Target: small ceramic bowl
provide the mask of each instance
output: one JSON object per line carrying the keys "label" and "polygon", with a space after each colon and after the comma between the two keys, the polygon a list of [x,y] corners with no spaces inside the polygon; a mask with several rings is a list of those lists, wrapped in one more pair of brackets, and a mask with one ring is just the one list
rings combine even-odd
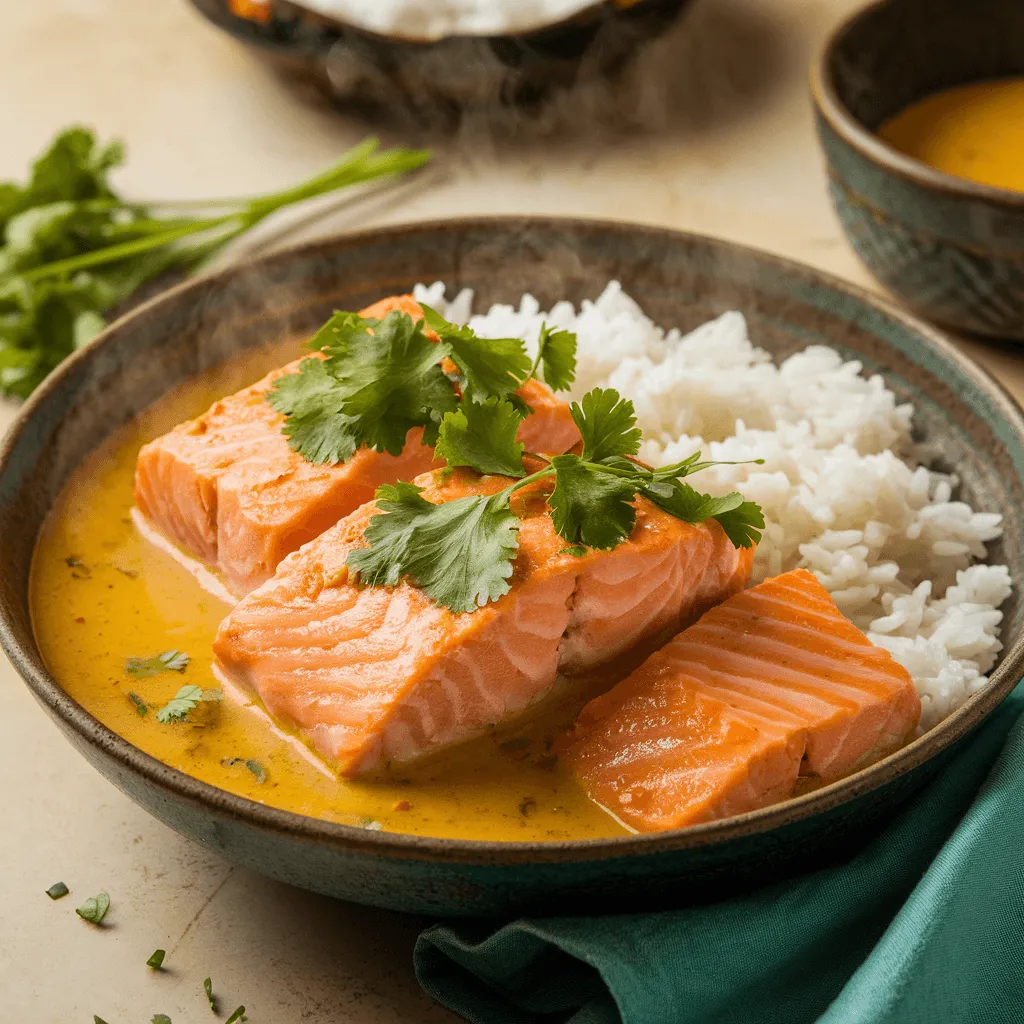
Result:
{"label": "small ceramic bowl", "polygon": [[[122,318],[68,360],[35,392],[0,445],[0,537],[11,539],[0,545],[0,642],[48,714],[89,762],[147,810],[183,834],[232,860],[295,885],[356,901],[426,914],[500,914],[662,908],[671,900],[704,900],[822,864],[863,842],[946,763],[945,759],[1018,683],[1024,665],[1024,414],[999,386],[938,332],[881,299],[803,266],[723,241],[640,226],[549,218],[482,218],[401,226],[321,241],[181,285]],[[27,596],[32,552],[43,519],[74,470],[91,451],[142,409],[208,366],[316,330],[334,309],[357,309],[423,281],[444,281],[450,294],[471,286],[479,309],[532,293],[545,309],[559,299],[595,298],[610,279],[618,280],[655,322],[689,330],[729,309],[743,310],[755,341],[779,360],[812,344],[828,344],[883,378],[900,400],[915,404],[915,434],[959,477],[964,500],[1004,517],[1004,535],[989,548],[992,561],[1009,565],[1016,590],[1004,606],[1003,652],[987,683],[948,718],[898,752],[838,782],[775,806],[669,833],[559,842],[499,842],[433,838],[362,829],[283,811],[215,788],[154,759],[107,728],[68,695],[47,668],[33,633]]]}
{"label": "small ceramic bowl", "polygon": [[885,0],[859,11],[833,34],[811,73],[819,136],[825,152],[833,202],[853,247],[876,278],[917,313],[944,325],[987,336],[1024,341],[1024,194],[971,182],[936,170],[897,151],[874,134],[883,122],[916,101],[941,90],[980,80],[1024,75],[1024,2],[1011,0]]}
{"label": "small ceramic bowl", "polygon": [[467,112],[503,110],[511,115],[540,104],[556,90],[568,88],[584,77],[615,75],[641,44],[655,37],[672,25],[690,0],[596,0],[573,16],[551,24],[539,24],[514,35],[484,37],[456,36],[434,39],[381,35],[284,0],[274,0],[268,21],[259,21],[234,14],[227,0],[190,0],[207,19],[247,45],[290,78],[311,85],[342,108],[379,121],[433,127],[454,127]]}

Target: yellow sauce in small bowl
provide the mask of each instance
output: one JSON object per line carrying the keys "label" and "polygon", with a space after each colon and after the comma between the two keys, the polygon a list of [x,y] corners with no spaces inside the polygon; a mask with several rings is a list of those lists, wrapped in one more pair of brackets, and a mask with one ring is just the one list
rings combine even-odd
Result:
{"label": "yellow sauce in small bowl", "polygon": [[979,183],[1024,193],[1024,77],[979,82],[939,92],[915,103],[883,124],[878,133],[883,140],[901,152],[946,173]]}

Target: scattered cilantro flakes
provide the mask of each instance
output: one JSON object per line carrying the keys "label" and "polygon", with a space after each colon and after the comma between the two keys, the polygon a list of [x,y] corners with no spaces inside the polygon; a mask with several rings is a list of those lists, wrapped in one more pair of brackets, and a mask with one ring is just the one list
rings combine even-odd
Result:
{"label": "scattered cilantro flakes", "polygon": [[518,548],[519,521],[509,508],[509,489],[492,496],[468,496],[438,505],[423,499],[420,487],[405,482],[379,487],[376,493],[379,513],[371,519],[364,536],[371,546],[351,551],[346,563],[367,584],[393,586],[404,575],[436,601],[457,612],[471,611],[508,593],[513,559]]}
{"label": "scattered cilantro flakes", "polygon": [[138,678],[150,677],[164,672],[173,672],[184,673],[190,661],[188,654],[175,648],[155,656],[147,658],[133,657],[127,658],[125,662],[125,672],[129,675]]}
{"label": "scattered cilantro flakes", "polygon": [[69,894],[69,890],[65,883],[64,884],[62,881],[55,883],[44,892],[53,900],[59,899]]}
{"label": "scattered cilantro flakes", "polygon": [[212,979],[208,975],[203,982],[203,987],[211,1012],[215,1014],[217,1013],[217,1007],[212,987]]}
{"label": "scattered cilantro flakes", "polygon": [[573,547],[578,545],[610,550],[629,537],[635,523],[636,511],[633,505],[637,490],[637,480],[604,473],[600,467],[589,464],[576,455],[568,454],[555,457],[550,461],[556,472],[556,485],[548,500],[556,532]]}
{"label": "scattered cilantro flakes", "polygon": [[161,970],[166,955],[166,951],[162,949],[156,949],[146,962],[147,966],[155,970]]}
{"label": "scattered cilantro flakes", "polygon": [[143,717],[147,714],[149,709],[147,704],[139,695],[132,691],[129,691],[127,695],[128,698],[134,706],[139,716]]}
{"label": "scattered cilantro flakes", "polygon": [[98,925],[103,921],[109,909],[110,903],[109,895],[105,892],[101,892],[95,897],[88,898],[81,906],[76,908],[76,914],[88,922]]}
{"label": "scattered cilantro flakes", "polygon": [[160,1013],[152,1015],[151,1024],[172,1024],[171,1018],[165,1014]]}
{"label": "scattered cilantro flakes", "polygon": [[639,450],[642,433],[637,425],[633,402],[623,398],[613,389],[596,388],[583,396],[581,403],[571,403],[571,414],[583,438],[582,459],[589,462],[599,462],[610,456],[635,456]]}
{"label": "scattered cilantro flakes", "polygon": [[269,775],[265,767],[258,760],[250,759],[245,762],[247,768],[255,778],[258,784],[264,784],[267,780]]}
{"label": "scattered cilantro flakes", "polygon": [[524,444],[515,440],[522,418],[516,407],[504,399],[492,398],[482,403],[463,402],[458,409],[446,413],[441,422],[436,448],[437,457],[446,461],[449,467],[458,466],[471,467],[480,472],[517,477],[525,476],[522,466]]}
{"label": "scattered cilantro flakes", "polygon": [[236,1024],[236,1022],[243,1022],[248,1020],[245,1014],[245,1009],[244,1005],[241,1005],[227,1018],[224,1024]]}
{"label": "scattered cilantro flakes", "polygon": [[93,1020],[93,1024],[106,1024],[108,1023],[97,1015],[94,1015]]}
{"label": "scattered cilantro flakes", "polygon": [[577,338],[575,334],[566,330],[560,330],[549,328],[546,323],[541,326],[538,342],[537,364],[542,366],[544,380],[553,391],[567,390],[575,380]]}
{"label": "scattered cilantro flakes", "polygon": [[185,720],[188,716],[200,703],[218,701],[223,700],[223,692],[217,688],[205,690],[195,684],[183,686],[168,703],[157,711],[156,716],[157,721],[163,724]]}

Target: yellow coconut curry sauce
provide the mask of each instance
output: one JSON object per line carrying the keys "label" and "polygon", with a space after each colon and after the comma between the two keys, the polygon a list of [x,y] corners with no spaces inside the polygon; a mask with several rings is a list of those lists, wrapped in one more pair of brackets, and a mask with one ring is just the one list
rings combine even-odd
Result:
{"label": "yellow coconut curry sauce", "polygon": [[[251,696],[228,690],[222,702],[201,704],[186,722],[158,723],[156,713],[183,685],[220,686],[211,671],[213,638],[229,607],[203,589],[191,572],[140,536],[131,517],[135,459],[141,445],[300,353],[294,345],[213,370],[164,399],[91,455],[75,473],[43,527],[34,558],[30,597],[36,637],[48,668],[73,699],[120,736],[161,761],[216,787],[276,807],[345,824],[425,835],[496,840],[566,840],[623,834],[623,827],[588,798],[551,751],[552,741],[575,716],[578,700],[549,709],[513,731],[484,736],[385,780],[339,780],[297,739],[278,730]],[[186,670],[137,678],[125,670],[128,658],[149,658],[174,648],[189,654]]]}
{"label": "yellow coconut curry sauce", "polygon": [[914,104],[884,124],[878,133],[882,139],[905,154],[947,173],[987,185],[1024,192],[1024,77],[981,82],[937,93]]}

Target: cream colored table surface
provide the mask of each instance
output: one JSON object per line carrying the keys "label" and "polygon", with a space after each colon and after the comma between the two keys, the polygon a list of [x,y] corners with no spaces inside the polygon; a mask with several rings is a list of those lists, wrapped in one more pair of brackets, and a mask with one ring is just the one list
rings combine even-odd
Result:
{"label": "cream colored table surface", "polygon": [[[200,993],[202,978],[212,975],[225,1014],[243,1002],[253,1024],[383,1024],[455,1020],[419,992],[410,961],[419,921],[312,896],[231,866],[157,823],[96,774],[60,737],[6,662],[0,665],[0,1024],[88,1023],[96,1013],[112,1024],[138,1024],[164,1012],[177,1024],[213,1020]],[[627,134],[608,131],[569,143],[556,137],[502,144],[500,157],[479,125],[441,153],[437,170],[424,181],[318,219],[313,233],[452,213],[531,212],[612,217],[707,232],[803,260],[863,284],[871,284],[843,239],[829,205],[807,97],[806,64],[828,28],[857,3],[846,0],[702,0],[631,91],[660,130]],[[324,165],[360,137],[365,129],[290,93],[270,72],[192,13],[182,0],[5,0],[0,48],[0,178],[22,175],[26,163],[61,125],[77,120],[128,140],[131,160],[118,182],[131,195],[171,197],[230,195],[283,186]],[[1002,380],[1024,395],[1024,364],[1008,351],[972,349]],[[103,888],[112,896],[109,927],[97,931],[74,916],[74,905]],[[143,963],[156,946],[168,949],[167,970],[155,976]],[[73,896],[53,903],[42,890],[62,878]],[[582,102],[572,121],[580,123],[589,104]]]}

